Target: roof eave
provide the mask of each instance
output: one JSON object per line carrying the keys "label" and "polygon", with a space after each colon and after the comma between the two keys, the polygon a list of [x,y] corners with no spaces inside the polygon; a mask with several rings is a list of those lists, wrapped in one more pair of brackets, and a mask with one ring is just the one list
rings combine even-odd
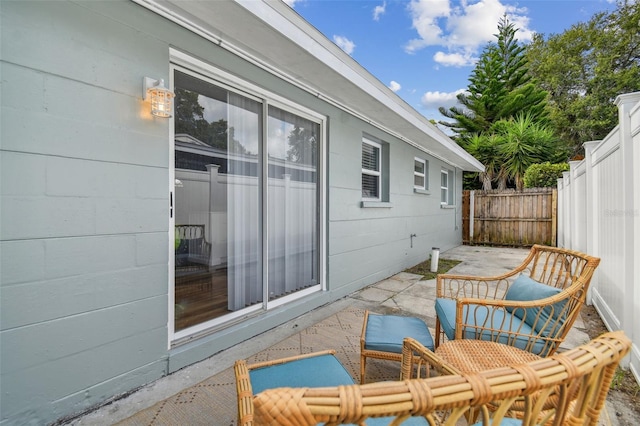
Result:
{"label": "roof eave", "polygon": [[[469,171],[484,171],[484,166],[438,129],[425,117],[409,105],[281,0],[221,0],[213,1],[131,0],[232,51],[286,80],[422,150],[462,170]],[[274,39],[279,42],[283,48],[274,47]]]}

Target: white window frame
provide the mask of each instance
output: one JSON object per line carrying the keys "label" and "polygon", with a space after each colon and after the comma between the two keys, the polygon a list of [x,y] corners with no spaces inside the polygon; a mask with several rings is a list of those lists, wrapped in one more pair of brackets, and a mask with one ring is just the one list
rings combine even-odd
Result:
{"label": "white window frame", "polygon": [[[428,190],[428,161],[418,157],[414,157],[414,189],[424,191]],[[417,162],[422,163],[423,167],[423,174],[415,170],[415,163]],[[423,180],[423,186],[415,185],[415,178],[420,176]]]}
{"label": "white window frame", "polygon": [[364,137],[362,139],[362,143],[369,145],[378,150],[378,170],[375,170],[362,168],[362,175],[373,176],[377,178],[378,184],[378,192],[377,197],[362,197],[363,200],[370,201],[382,201],[382,177],[383,173],[382,164],[383,163],[382,158],[383,153],[381,144],[373,141]]}
{"label": "white window frame", "polygon": [[[441,178],[440,182],[441,194],[441,206],[455,206],[454,191],[454,187],[455,175],[454,171],[449,169],[443,168],[441,171]],[[446,176],[446,186],[442,184],[442,176]],[[443,194],[445,195],[444,200],[443,199]]]}
{"label": "white window frame", "polygon": [[[441,180],[440,178],[441,186],[441,205],[448,205],[449,195],[448,190],[449,192],[449,174],[447,170],[442,168],[441,173]],[[444,186],[442,183],[443,177],[446,178],[446,183]],[[444,198],[443,196],[444,193]]]}

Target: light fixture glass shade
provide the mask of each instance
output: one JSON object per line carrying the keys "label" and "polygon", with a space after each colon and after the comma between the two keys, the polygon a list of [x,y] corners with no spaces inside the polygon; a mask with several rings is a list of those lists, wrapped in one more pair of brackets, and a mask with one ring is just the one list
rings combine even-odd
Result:
{"label": "light fixture glass shade", "polygon": [[144,89],[145,99],[150,98],[151,108],[151,114],[158,117],[168,118],[172,116],[172,98],[174,97],[174,93],[164,87],[164,80],[155,80],[145,77],[144,82]]}

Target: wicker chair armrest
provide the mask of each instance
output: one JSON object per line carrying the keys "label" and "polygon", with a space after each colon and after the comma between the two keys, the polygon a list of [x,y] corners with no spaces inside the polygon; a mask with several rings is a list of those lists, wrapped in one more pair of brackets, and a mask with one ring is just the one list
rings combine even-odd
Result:
{"label": "wicker chair armrest", "polygon": [[572,296],[579,288],[571,287],[567,289],[547,298],[525,301],[505,299],[489,299],[466,297],[457,298],[456,301],[457,305],[476,305],[509,308],[524,308],[522,309],[551,306],[566,300]]}
{"label": "wicker chair armrest", "polygon": [[455,274],[439,274],[438,277],[442,277],[442,279],[447,280],[455,279],[458,280],[465,280],[492,281],[497,281],[507,279],[520,273],[526,269],[526,265],[522,265],[517,268],[500,275],[494,276],[478,276]]}
{"label": "wicker chair armrest", "polygon": [[237,360],[234,365],[234,370],[236,381],[238,420],[238,425],[252,425],[254,416],[253,396],[254,398],[247,362],[244,360]]}
{"label": "wicker chair armrest", "polygon": [[[472,297],[490,297],[485,288],[494,286],[498,288],[506,286],[508,288],[509,279],[529,269],[536,256],[536,252],[540,246],[534,245],[526,257],[521,264],[512,270],[500,275],[494,276],[476,276],[452,274],[441,274],[437,276],[437,297],[456,298],[461,296]],[[470,291],[475,291],[475,293],[470,293]],[[492,297],[496,299],[502,297]]]}
{"label": "wicker chair armrest", "polygon": [[324,355],[335,355],[337,351],[331,349],[309,353],[271,360],[255,363],[248,365],[248,370],[270,366],[275,365],[284,364],[293,361],[308,358]]}
{"label": "wicker chair armrest", "polygon": [[421,378],[422,367],[427,367],[427,371],[432,367],[442,375],[455,375],[461,373],[456,369],[445,362],[432,351],[413,338],[408,337],[403,340],[403,345],[401,367],[401,380],[405,380]]}
{"label": "wicker chair armrest", "polygon": [[436,281],[436,298],[448,298],[452,299],[465,298],[492,299],[503,299],[510,284],[509,279],[521,271],[516,272],[497,277],[488,277],[470,276],[446,274],[438,275]]}

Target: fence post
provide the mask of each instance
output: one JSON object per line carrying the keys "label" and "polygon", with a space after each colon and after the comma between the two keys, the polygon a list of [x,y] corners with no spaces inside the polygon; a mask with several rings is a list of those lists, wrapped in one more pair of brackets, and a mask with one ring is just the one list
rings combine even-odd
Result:
{"label": "fence post", "polygon": [[581,162],[582,161],[569,161],[570,172],[569,170],[570,178],[570,194],[571,216],[572,220],[570,221],[571,231],[571,246],[567,248],[585,252],[585,247],[581,247],[580,240],[584,225],[579,219],[578,213],[580,210],[580,198],[585,195],[580,193],[578,183],[578,168]]}
{"label": "fence post", "polygon": [[563,221],[564,225],[563,229],[564,233],[563,238],[563,248],[570,248],[572,243],[572,235],[571,216],[573,211],[573,207],[571,203],[572,198],[571,195],[572,190],[570,172],[563,172],[563,201]]}
{"label": "fence post", "polygon": [[469,238],[470,244],[474,244],[474,229],[475,207],[475,191],[471,190],[469,194]]}
{"label": "fence post", "polygon": [[[586,252],[594,256],[600,256],[598,248],[598,236],[599,212],[598,208],[599,204],[599,200],[597,199],[596,182],[594,183],[592,151],[603,141],[590,141],[583,144],[585,151],[585,176],[586,180],[585,184],[586,212]],[[597,286],[599,269],[596,267],[587,295],[586,302],[590,306],[592,303],[592,289]]]}
{"label": "fence post", "polygon": [[614,102],[618,109],[619,121],[622,176],[621,189],[622,197],[622,211],[619,215],[619,219],[623,221],[623,248],[624,258],[622,263],[624,288],[624,301],[621,325],[626,334],[633,337],[633,319],[634,313],[633,300],[635,300],[634,289],[634,265],[636,261],[634,251],[634,216],[637,212],[634,205],[634,179],[633,162],[634,158],[633,151],[633,139],[631,129],[631,120],[630,113],[632,109],[640,100],[640,92],[619,95]]}
{"label": "fence post", "polygon": [[558,178],[557,181],[558,198],[557,199],[557,243],[557,247],[564,247],[564,232],[565,228],[564,217],[564,183],[563,178]]}
{"label": "fence post", "polygon": [[558,190],[554,188],[552,192],[552,196],[551,221],[552,221],[551,226],[551,245],[558,246],[557,239],[558,214]]}

